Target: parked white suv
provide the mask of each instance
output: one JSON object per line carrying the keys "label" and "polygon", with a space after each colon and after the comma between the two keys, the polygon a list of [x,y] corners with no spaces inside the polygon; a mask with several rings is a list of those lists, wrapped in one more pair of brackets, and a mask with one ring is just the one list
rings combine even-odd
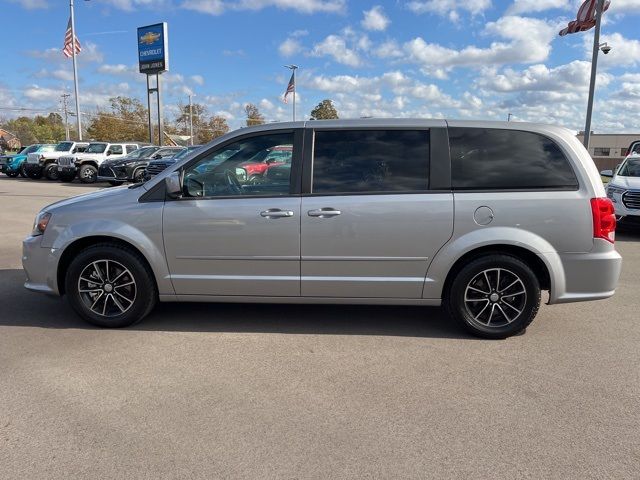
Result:
{"label": "parked white suv", "polygon": [[140,145],[136,143],[121,143],[91,142],[83,153],[75,155],[63,156],[58,159],[58,171],[60,180],[67,182],[73,181],[77,174],[83,183],[93,183],[96,181],[99,167],[102,162],[107,159],[122,157],[138,149]]}
{"label": "parked white suv", "polygon": [[635,152],[625,158],[623,162],[615,171],[609,170],[602,171],[601,175],[605,177],[612,177],[606,189],[607,195],[613,202],[617,219],[623,223],[630,223],[632,222],[640,224],[640,154]]}
{"label": "parked white suv", "polygon": [[81,153],[85,151],[89,144],[80,142],[69,141],[65,141],[57,144],[53,151],[44,152],[39,152],[28,154],[25,164],[25,171],[28,177],[35,179],[39,179],[43,176],[50,180],[58,180],[58,170],[56,161],[61,157],[72,154]]}

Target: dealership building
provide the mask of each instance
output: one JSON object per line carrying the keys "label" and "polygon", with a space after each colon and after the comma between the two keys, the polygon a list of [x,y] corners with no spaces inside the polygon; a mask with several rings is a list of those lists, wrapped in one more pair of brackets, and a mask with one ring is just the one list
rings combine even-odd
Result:
{"label": "dealership building", "polygon": [[[599,170],[608,169],[614,169],[625,158],[628,153],[627,151],[632,142],[636,140],[640,140],[640,134],[592,134],[590,140],[589,152]],[[580,132],[577,137],[583,143],[583,132]]]}

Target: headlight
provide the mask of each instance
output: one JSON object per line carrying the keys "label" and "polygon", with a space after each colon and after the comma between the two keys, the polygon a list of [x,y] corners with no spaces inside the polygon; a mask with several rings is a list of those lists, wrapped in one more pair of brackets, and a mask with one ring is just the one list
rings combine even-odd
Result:
{"label": "headlight", "polygon": [[40,212],[36,217],[32,233],[32,236],[36,236],[44,234],[44,233],[51,218],[51,213],[47,212]]}

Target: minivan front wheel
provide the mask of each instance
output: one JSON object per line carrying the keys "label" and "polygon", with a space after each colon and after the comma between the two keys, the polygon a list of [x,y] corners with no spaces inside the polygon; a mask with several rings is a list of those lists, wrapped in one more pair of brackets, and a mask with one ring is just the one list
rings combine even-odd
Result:
{"label": "minivan front wheel", "polygon": [[514,335],[526,329],[536,316],[540,305],[541,294],[539,282],[532,269],[519,259],[508,255],[494,254],[476,259],[464,266],[454,278],[445,301],[445,305],[452,318],[472,334],[486,338],[499,339]]}
{"label": "minivan front wheel", "polygon": [[74,258],[67,271],[65,281],[66,292],[72,307],[83,319],[97,326],[112,328],[126,327],[139,321],[150,312],[156,303],[157,295],[154,278],[147,265],[138,253],[128,248],[113,244],[98,244],[84,250]]}

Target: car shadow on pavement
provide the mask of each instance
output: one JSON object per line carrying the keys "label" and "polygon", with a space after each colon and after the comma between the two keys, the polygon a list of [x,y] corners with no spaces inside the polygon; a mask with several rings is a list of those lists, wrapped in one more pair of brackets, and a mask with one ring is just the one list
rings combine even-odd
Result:
{"label": "car shadow on pavement", "polygon": [[[175,303],[161,303],[145,320],[127,329],[150,331],[220,332],[249,333],[318,334],[345,335],[366,335],[446,338],[476,340],[452,323],[440,308],[401,306],[310,305]],[[0,305],[4,305],[0,317],[0,326],[15,326],[66,329],[92,329],[96,328],[86,323],[75,314],[65,300],[28,291],[23,286],[25,275],[22,269],[0,270]]]}
{"label": "car shadow on pavement", "polygon": [[616,232],[616,240],[621,241],[640,241],[640,226],[634,225],[618,225]]}

